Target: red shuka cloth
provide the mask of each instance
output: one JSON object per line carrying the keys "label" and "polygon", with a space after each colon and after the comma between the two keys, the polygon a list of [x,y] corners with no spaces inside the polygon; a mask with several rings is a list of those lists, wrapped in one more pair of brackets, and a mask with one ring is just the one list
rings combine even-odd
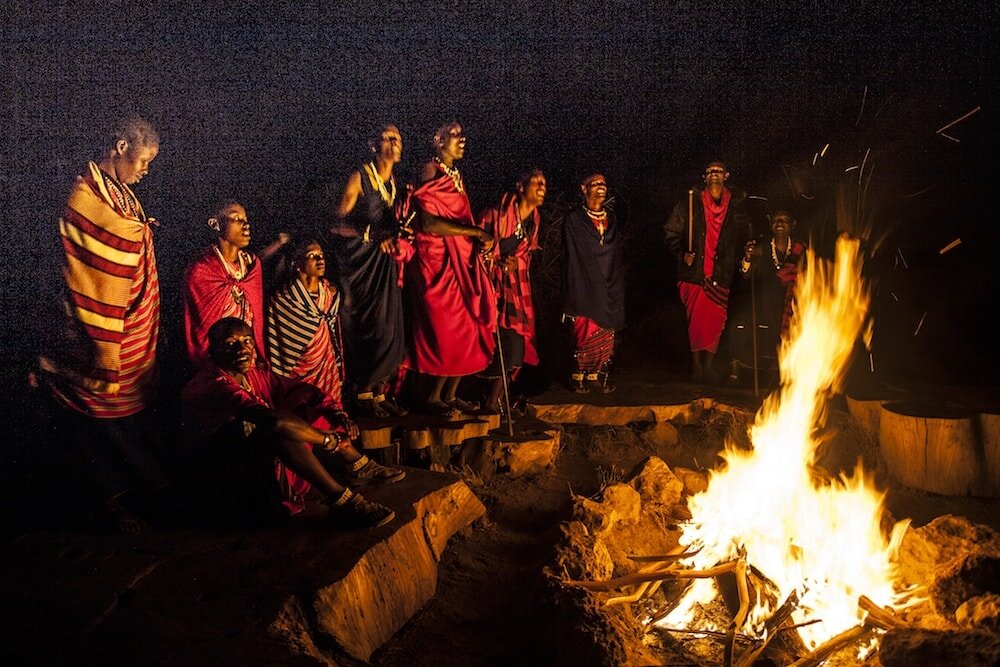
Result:
{"label": "red shuka cloth", "polygon": [[493,252],[493,277],[499,288],[499,300],[501,304],[498,315],[500,326],[514,331],[524,338],[525,346],[523,363],[537,366],[539,359],[535,343],[535,318],[529,272],[532,252],[539,248],[537,240],[540,226],[540,215],[537,209],[531,212],[532,229],[529,237],[522,239],[513,255],[517,262],[517,268],[511,271],[503,271],[503,260],[500,253],[501,240],[515,236],[519,217],[517,196],[506,195],[499,209],[489,208],[480,215],[480,225],[493,234],[495,241]]}
{"label": "red shuka cloth", "polygon": [[[407,285],[413,317],[411,331],[412,344],[407,365],[417,371],[437,376],[464,376],[481,371],[490,363],[495,346],[496,296],[482,261],[476,252],[473,239],[463,236],[444,236],[418,231],[414,236],[415,256],[407,265]],[[465,193],[459,191],[450,177],[443,173],[414,190],[413,199],[424,212],[460,225],[475,226],[470,204]]]}
{"label": "red shuka cloth", "polygon": [[692,351],[708,350],[713,353],[717,352],[722,332],[728,312],[716,302],[712,300],[702,286],[686,282],[678,282],[678,289],[687,314],[689,343]]}
{"label": "red shuka cloth", "polygon": [[[227,272],[215,250],[215,246],[210,246],[187,269],[185,279],[184,324],[185,340],[189,357],[195,366],[201,366],[208,362],[208,331],[213,324],[224,317],[236,317],[248,323],[251,327],[259,353],[263,351],[265,343],[264,330],[265,311],[263,304],[263,278],[259,260],[251,254],[240,252],[249,258],[246,275],[240,280],[236,280]],[[240,303],[234,297],[234,290],[242,291],[243,297]]]}
{"label": "red shuka cloth", "polygon": [[[302,381],[282,377],[262,367],[253,367],[245,374],[252,391],[247,391],[232,377],[211,363],[200,369],[184,389],[181,396],[182,426],[187,447],[197,447],[214,437],[220,428],[237,419],[242,411],[254,406],[263,406],[275,410],[292,412],[318,429],[347,433],[342,426],[343,414],[338,404],[320,390]],[[310,487],[308,482],[294,473],[275,456],[274,473],[284,496],[283,503],[290,513],[294,514],[304,509],[304,498]],[[233,456],[238,457],[241,452],[233,450]],[[302,443],[311,449],[312,444]]]}

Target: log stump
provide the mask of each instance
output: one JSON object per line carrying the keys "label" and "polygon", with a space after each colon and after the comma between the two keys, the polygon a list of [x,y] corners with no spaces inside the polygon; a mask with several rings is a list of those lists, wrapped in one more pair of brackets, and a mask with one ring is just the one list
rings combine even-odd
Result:
{"label": "log stump", "polygon": [[976,415],[968,411],[954,410],[908,402],[894,402],[881,405],[879,439],[882,455],[890,474],[905,486],[944,495],[982,497],[986,495],[986,469],[984,452],[977,436]]}
{"label": "log stump", "polygon": [[980,413],[978,417],[979,431],[982,439],[986,468],[986,491],[990,497],[1000,497],[1000,414],[994,413]]}
{"label": "log stump", "polygon": [[862,431],[874,441],[878,441],[879,437],[880,421],[882,406],[886,401],[882,399],[872,399],[858,398],[848,394],[846,400],[849,414],[857,421]]}

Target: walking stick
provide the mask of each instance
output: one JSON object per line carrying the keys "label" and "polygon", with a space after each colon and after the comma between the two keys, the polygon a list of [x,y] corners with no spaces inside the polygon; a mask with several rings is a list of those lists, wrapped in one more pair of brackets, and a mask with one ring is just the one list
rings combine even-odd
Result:
{"label": "walking stick", "polygon": [[509,396],[509,390],[506,370],[500,336],[500,328],[498,323],[496,330],[497,352],[500,366],[501,378],[504,395],[504,408],[506,416],[508,435],[513,438],[513,430],[511,408]]}
{"label": "walking stick", "polygon": [[[759,396],[759,372],[758,357],[757,334],[757,324],[756,309],[755,288],[756,278],[753,272],[751,272],[750,281],[751,297],[752,343],[753,365],[754,391],[755,397]],[[750,238],[752,238],[753,231],[752,222],[748,224]]]}
{"label": "walking stick", "polygon": [[689,211],[688,214],[688,253],[693,252],[693,193],[694,193],[693,189],[689,189],[688,196]]}

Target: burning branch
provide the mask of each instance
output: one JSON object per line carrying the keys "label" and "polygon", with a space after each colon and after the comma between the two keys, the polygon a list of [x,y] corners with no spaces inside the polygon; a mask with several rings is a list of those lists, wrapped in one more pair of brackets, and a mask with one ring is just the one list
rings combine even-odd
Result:
{"label": "burning branch", "polygon": [[748,580],[748,566],[745,555],[741,553],[737,561],[734,570],[736,580],[739,602],[739,608],[728,628],[725,652],[725,663],[728,667],[732,667],[736,632],[745,625],[750,606],[750,600]]}
{"label": "burning branch", "polygon": [[565,584],[578,586],[587,590],[608,592],[629,585],[672,578],[711,578],[732,571],[736,568],[737,560],[732,560],[704,570],[664,569],[657,570],[647,573],[639,572],[602,582],[598,581],[589,581],[567,580]]}
{"label": "burning branch", "polygon": [[876,628],[872,625],[866,623],[847,630],[833,637],[819,646],[815,650],[793,663],[788,667],[817,667],[833,654],[842,649],[866,640],[875,632]]}
{"label": "burning branch", "polygon": [[764,635],[765,639],[757,646],[746,651],[736,663],[736,667],[751,667],[754,663],[763,653],[774,638],[778,636],[778,632],[791,616],[798,604],[798,596],[794,591],[779,608],[765,623]]}

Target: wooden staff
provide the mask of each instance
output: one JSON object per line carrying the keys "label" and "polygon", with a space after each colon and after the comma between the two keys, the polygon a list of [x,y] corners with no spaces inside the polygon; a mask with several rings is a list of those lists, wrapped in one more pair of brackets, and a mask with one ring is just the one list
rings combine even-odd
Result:
{"label": "wooden staff", "polygon": [[693,252],[693,198],[694,190],[689,188],[688,197],[689,210],[688,219],[688,253]]}
{"label": "wooden staff", "polygon": [[[759,371],[758,356],[757,333],[757,320],[755,291],[755,276],[751,268],[750,284],[751,292],[752,340],[754,392],[755,397],[759,396]],[[753,238],[752,220],[748,225],[749,238]]]}

